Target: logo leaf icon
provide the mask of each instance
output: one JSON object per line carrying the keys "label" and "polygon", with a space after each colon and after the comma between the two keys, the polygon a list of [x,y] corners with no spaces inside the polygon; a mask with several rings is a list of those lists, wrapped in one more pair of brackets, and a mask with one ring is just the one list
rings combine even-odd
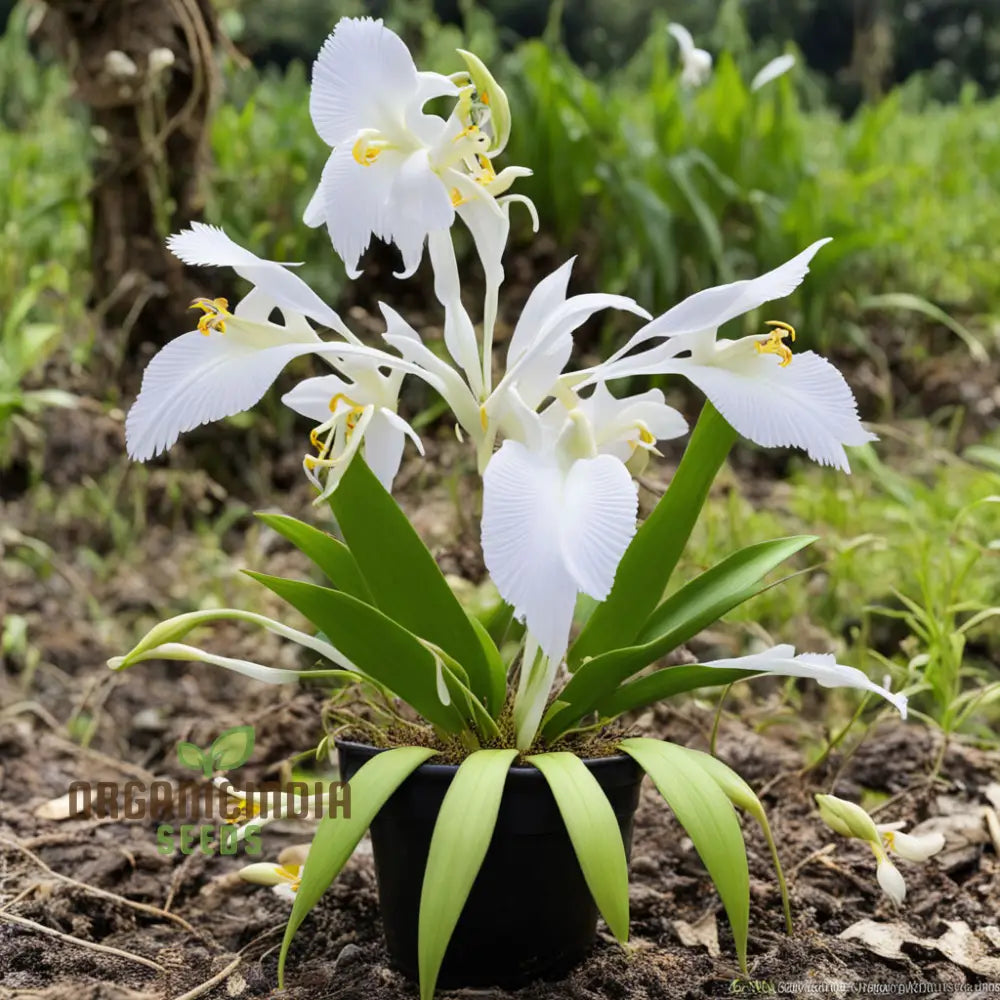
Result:
{"label": "logo leaf icon", "polygon": [[229,729],[220,734],[212,744],[208,752],[216,770],[228,770],[241,766],[249,759],[254,749],[255,735],[253,725],[244,725]]}
{"label": "logo leaf icon", "polygon": [[206,773],[206,766],[210,770],[210,760],[199,747],[190,742],[183,741],[178,744],[177,751],[178,760],[184,767]]}

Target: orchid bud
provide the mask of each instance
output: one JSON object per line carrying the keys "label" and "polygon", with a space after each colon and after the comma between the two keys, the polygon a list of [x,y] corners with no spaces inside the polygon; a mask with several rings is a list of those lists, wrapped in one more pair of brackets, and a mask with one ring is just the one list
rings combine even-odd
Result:
{"label": "orchid bud", "polygon": [[831,795],[817,794],[815,797],[821,818],[829,827],[842,836],[860,839],[881,846],[881,840],[875,825],[869,814],[856,804]]}
{"label": "orchid bud", "polygon": [[465,50],[458,49],[466,64],[469,77],[476,89],[478,102],[488,108],[491,137],[490,152],[499,154],[505,147],[509,138],[511,127],[511,118],[508,98],[503,90],[478,56]]}

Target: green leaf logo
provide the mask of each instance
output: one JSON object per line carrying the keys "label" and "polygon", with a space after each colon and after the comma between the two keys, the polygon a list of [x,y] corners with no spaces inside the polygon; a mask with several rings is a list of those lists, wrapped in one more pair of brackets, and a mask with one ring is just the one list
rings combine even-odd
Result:
{"label": "green leaf logo", "polygon": [[211,778],[214,772],[218,770],[224,771],[241,766],[249,759],[254,749],[255,735],[253,725],[243,725],[226,730],[217,737],[205,752],[191,742],[184,741],[178,744],[177,753],[179,762],[186,768],[201,771],[206,779]]}

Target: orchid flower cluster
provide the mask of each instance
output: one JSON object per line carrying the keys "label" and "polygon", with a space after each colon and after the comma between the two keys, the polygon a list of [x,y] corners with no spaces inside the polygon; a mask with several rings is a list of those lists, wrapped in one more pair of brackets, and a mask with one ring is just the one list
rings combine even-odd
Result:
{"label": "orchid flower cluster", "polygon": [[[579,594],[601,601],[609,595],[621,559],[635,533],[638,503],[635,479],[662,441],[683,436],[688,425],[658,389],[617,396],[609,386],[636,376],[681,375],[697,386],[736,432],[763,447],[796,446],[820,463],[849,471],[846,448],[874,440],[859,420],[853,394],[836,368],[812,351],[793,353],[795,329],[774,319],[757,334],[733,339],[720,336],[720,327],[794,291],[826,238],[762,276],[700,291],[656,318],[627,296],[599,293],[569,294],[572,259],[541,280],[530,294],[507,345],[505,368],[495,374],[493,344],[511,205],[524,204],[537,225],[535,206],[509,188],[530,170],[517,166],[495,169],[512,127],[507,97],[486,68],[472,53],[460,52],[466,67],[450,76],[418,71],[403,41],[380,21],[342,19],[323,47],[315,64],[310,102],[313,123],[332,151],[304,217],[307,225],[327,227],[333,247],[354,277],[373,236],[396,245],[403,259],[402,278],[414,274],[426,244],[444,317],[445,361],[400,314],[382,303],[384,347],[368,346],[294,273],[295,263],[264,260],[216,227],[197,223],[170,238],[167,245],[185,264],[231,268],[253,287],[232,309],[224,298],[200,298],[198,327],[172,341],[151,360],[126,426],[128,452],[143,461],[170,447],[182,432],[253,407],[292,358],[312,353],[328,363],[331,374],[306,379],[282,397],[282,402],[315,423],[302,467],[323,500],[331,496],[354,457],[360,454],[387,490],[391,488],[408,439],[422,452],[420,438],[398,410],[401,383],[407,376],[421,379],[447,402],[461,435],[474,448],[483,480],[482,543],[486,566],[503,599],[528,629],[516,703],[519,748],[531,745],[567,645]],[[636,316],[641,325],[607,360],[586,369],[569,370],[574,331],[602,309]],[[850,669],[782,647],[755,656],[752,669],[877,690],[905,711],[904,702]],[[451,231],[457,216],[469,228],[485,273],[485,298],[479,329],[465,306]],[[453,102],[447,119],[423,110],[432,97]]]}
{"label": "orchid flower cluster", "polygon": [[[381,345],[366,343],[294,272],[298,264],[264,259],[217,227],[195,222],[167,242],[184,264],[230,268],[251,287],[233,308],[220,296],[198,298],[199,321],[152,358],[125,426],[130,456],[147,461],[172,446],[183,432],[252,408],[294,358],[316,355],[331,371],[298,383],[281,400],[313,423],[303,471],[335,516],[341,539],[284,514],[258,515],[315,562],[331,586],[250,573],[310,620],[315,635],[256,613],[229,608],[190,612],[155,626],[129,653],[108,662],[116,671],[150,658],[206,662],[266,684],[323,678],[364,685],[407,727],[427,726],[420,745],[385,749],[351,779],[368,816],[438,747],[464,753],[454,789],[487,787],[498,804],[507,768],[519,755],[542,771],[554,791],[570,786],[587,809],[562,813],[595,900],[617,937],[627,939],[627,865],[612,808],[576,753],[590,733],[627,712],[680,693],[768,674],[879,693],[905,718],[907,699],[826,653],[799,653],[786,643],[746,656],[662,668],[662,658],[760,590],[765,576],[815,539],[802,535],[749,545],[662,597],[713,481],[738,435],[764,447],[794,447],[821,464],[849,472],[847,449],[871,442],[844,377],[822,356],[794,348],[796,329],[782,319],[767,320],[749,336],[722,336],[722,327],[794,292],[828,239],[820,239],[763,275],[700,291],[657,316],[623,294],[570,293],[572,258],[541,280],[526,299],[497,369],[494,344],[512,205],[524,206],[537,232],[536,206],[511,188],[531,170],[498,163],[513,126],[508,98],[481,59],[459,49],[462,67],[449,76],[419,71],[402,40],[378,20],[346,18],[327,39],[314,65],[309,109],[317,132],[332,149],[303,221],[326,230],[349,275],[357,276],[373,237],[398,248],[404,278],[414,274],[427,251],[443,318],[443,352],[385,303]],[[464,608],[390,493],[408,441],[422,454],[421,438],[399,410],[401,385],[410,377],[442,397],[482,476],[481,550],[502,603],[485,617]],[[647,772],[681,819],[721,892],[745,969],[749,895],[745,852],[734,806],[756,818],[770,843],[787,916],[788,897],[763,807],[749,786],[717,758],[664,741],[632,738],[617,745]],[[356,846],[365,825],[322,822],[305,863],[300,850],[243,874],[296,897],[280,965],[297,926]],[[669,488],[639,526],[637,480],[665,441],[685,436],[688,423],[657,388],[635,393],[626,386],[645,376],[683,376],[708,398]],[[223,619],[243,621],[298,644],[320,659],[318,669],[291,670],[213,654],[181,641],[197,626]],[[573,367],[574,333],[590,318],[608,309],[621,314],[634,330],[605,361]],[[453,241],[456,219],[469,231],[486,279],[482,308],[470,314]],[[422,997],[430,996],[451,930],[443,924],[421,940]],[[458,892],[430,857],[424,887],[457,918],[472,882]],[[688,83],[700,82],[712,63],[676,25]],[[485,851],[493,826],[477,838],[459,837],[448,851]],[[496,811],[460,808],[453,813],[481,826],[495,821]],[[574,638],[574,621],[581,594],[591,599],[592,613]],[[698,787],[704,811],[682,809],[689,787]],[[245,802],[246,827],[261,825],[254,802]],[[462,863],[471,881],[482,862],[482,852]],[[715,865],[720,845],[741,864]]]}

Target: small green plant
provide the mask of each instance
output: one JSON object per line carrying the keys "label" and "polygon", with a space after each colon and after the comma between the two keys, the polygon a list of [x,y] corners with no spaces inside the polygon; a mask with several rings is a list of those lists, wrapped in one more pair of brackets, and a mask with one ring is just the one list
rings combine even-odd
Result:
{"label": "small green plant", "polygon": [[187,768],[200,771],[206,779],[210,779],[216,772],[229,770],[242,766],[252,755],[255,739],[254,728],[248,724],[227,729],[219,735],[207,749],[203,750],[191,742],[183,741],[177,746],[177,756],[181,765]]}

